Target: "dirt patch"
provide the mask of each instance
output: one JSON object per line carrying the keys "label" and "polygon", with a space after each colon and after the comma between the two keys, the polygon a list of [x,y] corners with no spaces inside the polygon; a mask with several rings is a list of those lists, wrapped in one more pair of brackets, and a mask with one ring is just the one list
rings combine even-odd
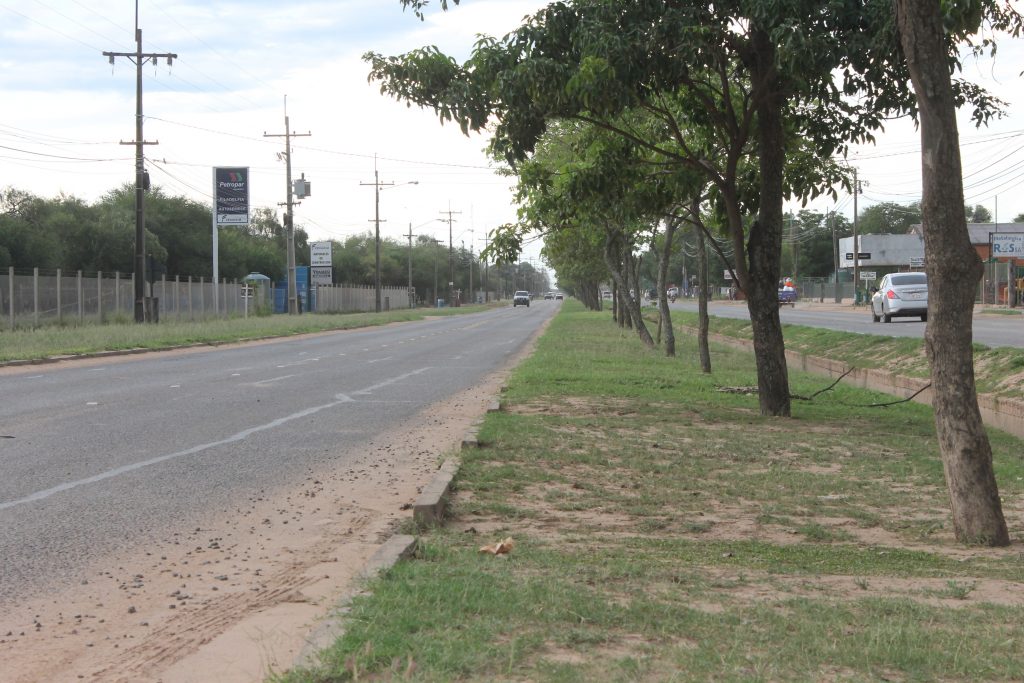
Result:
{"label": "dirt patch", "polygon": [[[105,568],[85,584],[48,595],[0,615],[0,657],[3,683],[78,680],[108,683],[187,682],[249,683],[290,667],[305,645],[307,635],[326,617],[339,597],[350,592],[365,562],[402,522],[412,518],[409,509],[436,469],[442,455],[457,448],[470,425],[486,412],[512,367],[532,349],[532,342],[503,368],[474,387],[442,403],[430,406],[405,424],[374,439],[348,471],[311,472],[303,482],[269,497],[254,499],[246,509],[207,520],[192,531],[134,554],[108,558]],[[19,366],[1,372],[39,372],[39,368]],[[106,361],[90,358],[79,362],[91,364]]]}

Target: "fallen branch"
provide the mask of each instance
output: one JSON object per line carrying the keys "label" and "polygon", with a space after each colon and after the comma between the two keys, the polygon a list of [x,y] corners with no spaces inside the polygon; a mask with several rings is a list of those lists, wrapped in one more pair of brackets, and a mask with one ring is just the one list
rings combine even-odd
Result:
{"label": "fallen branch", "polygon": [[827,387],[816,392],[809,397],[806,397],[798,395],[791,395],[790,398],[797,400],[810,401],[819,395],[832,389],[846,376],[855,370],[855,367],[851,367],[843,373],[831,384]]}
{"label": "fallen branch", "polygon": [[844,404],[853,407],[885,407],[895,405],[912,401],[916,397],[923,392],[931,387],[931,383],[928,383],[917,391],[906,398],[894,401],[881,403],[861,404]]}

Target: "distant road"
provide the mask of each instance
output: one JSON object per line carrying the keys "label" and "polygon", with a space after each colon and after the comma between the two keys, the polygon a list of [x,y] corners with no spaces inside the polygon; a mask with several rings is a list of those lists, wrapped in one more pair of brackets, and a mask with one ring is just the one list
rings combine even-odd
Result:
{"label": "distant road", "polygon": [[[850,305],[820,304],[809,302],[798,302],[795,307],[783,306],[780,310],[780,317],[783,323],[787,323],[835,330],[849,333],[923,338],[925,324],[916,318],[897,318],[888,324],[872,322],[869,306],[855,307]],[[986,314],[975,312],[972,336],[975,342],[991,347],[1024,347],[1024,316],[1014,315]],[[745,302],[713,301],[709,304],[709,314],[725,318],[749,319]],[[696,312],[697,302],[689,300],[677,300],[671,308]]]}

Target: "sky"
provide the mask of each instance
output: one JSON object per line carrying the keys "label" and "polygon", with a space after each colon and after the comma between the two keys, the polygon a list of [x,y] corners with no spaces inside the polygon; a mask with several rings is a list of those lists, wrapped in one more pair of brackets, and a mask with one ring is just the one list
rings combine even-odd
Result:
{"label": "sky", "polygon": [[[375,167],[382,185],[379,197],[382,237],[404,240],[411,224],[414,234],[449,240],[448,211],[453,244],[480,251],[491,228],[516,220],[510,180],[495,174],[481,135],[464,136],[456,125],[441,125],[434,113],[395,101],[367,82],[368,66],[360,57],[369,50],[393,56],[430,44],[462,61],[480,34],[501,36],[520,25],[522,18],[547,4],[545,0],[468,0],[444,13],[433,2],[424,22],[402,8],[398,0],[138,0],[144,52],[178,54],[172,65],[147,63],[144,68],[144,127],[145,152],[152,182],[166,192],[210,203],[213,166],[249,167],[253,206],[279,209],[285,198],[285,164],[277,158],[284,149],[283,135],[286,110],[292,132],[311,135],[292,138],[292,172],[310,181],[312,193],[295,208],[295,224],[304,227],[312,240],[341,239],[373,230]],[[90,202],[134,178],[134,146],[118,144],[135,139],[135,65],[120,56],[111,65],[102,52],[134,52],[135,0],[0,0],[0,187],[12,186],[48,198],[64,192]],[[1024,42],[1003,39],[996,59],[967,60],[963,74],[1008,102],[1008,116],[978,131],[965,111],[960,118],[966,202],[983,205],[1002,222],[1024,211]],[[904,204],[921,199],[919,139],[910,121],[892,121],[874,146],[854,148],[849,158],[864,183],[858,209],[885,201]],[[808,207],[819,211],[836,210],[852,218],[853,197],[841,194],[837,202],[820,198]],[[534,240],[522,255],[540,267],[540,240]]]}
{"label": "sky", "polygon": [[[372,232],[375,218],[375,167],[380,181],[380,235],[405,242],[408,231],[481,251],[490,228],[516,220],[510,179],[495,174],[483,135],[465,136],[455,124],[441,125],[433,111],[411,107],[379,93],[379,84],[368,83],[367,50],[395,56],[431,44],[463,60],[480,34],[503,35],[520,25],[522,18],[546,4],[543,0],[470,0],[445,13],[434,5],[423,22],[392,0],[138,0],[143,53],[177,53],[172,65],[146,63],[143,70],[144,139],[159,143],[144,148],[152,183],[167,193],[211,203],[213,167],[249,167],[252,207],[271,207],[281,215],[286,196],[286,167],[277,155],[285,149],[284,135],[286,110],[292,133],[311,135],[292,138],[292,174],[310,181],[311,195],[295,208],[295,224],[305,228],[313,242]],[[135,140],[135,64],[119,56],[111,65],[102,52],[134,52],[135,1],[127,0],[0,0],[0,187],[12,186],[49,199],[63,193],[91,202],[125,183],[134,184],[134,146],[118,144]],[[539,240],[525,248],[523,257],[542,267]]]}

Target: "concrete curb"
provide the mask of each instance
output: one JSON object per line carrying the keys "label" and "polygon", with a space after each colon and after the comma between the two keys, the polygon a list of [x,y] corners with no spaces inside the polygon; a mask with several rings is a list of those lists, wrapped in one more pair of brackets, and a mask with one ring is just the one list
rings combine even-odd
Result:
{"label": "concrete curb", "polygon": [[[293,663],[293,667],[315,667],[319,662],[319,653],[337,640],[344,631],[344,624],[353,598],[367,592],[360,588],[345,595],[334,604],[325,620],[307,637],[305,645]],[[360,584],[364,584],[382,572],[390,569],[400,560],[410,557],[417,549],[417,538],[409,535],[395,535],[377,549],[360,572],[356,580]]]}
{"label": "concrete curb", "polygon": [[452,483],[461,463],[458,458],[449,458],[441,466],[429,484],[424,488],[413,507],[413,519],[417,526],[421,528],[440,525],[445,517]]}
{"label": "concrete curb", "polygon": [[[446,514],[452,483],[461,463],[458,457],[450,457],[443,462],[430,482],[421,493],[413,507],[413,519],[419,528],[441,525]],[[361,587],[345,595],[334,604],[328,615],[307,638],[303,648],[293,663],[293,667],[315,667],[319,662],[319,653],[328,647],[342,635],[352,599],[367,592]],[[357,576],[357,583],[364,584],[382,572],[391,568],[400,560],[410,557],[417,549],[417,538],[410,535],[395,535],[377,549]],[[462,439],[462,449],[478,447],[478,424]],[[494,401],[487,412],[500,411],[500,402]]]}

